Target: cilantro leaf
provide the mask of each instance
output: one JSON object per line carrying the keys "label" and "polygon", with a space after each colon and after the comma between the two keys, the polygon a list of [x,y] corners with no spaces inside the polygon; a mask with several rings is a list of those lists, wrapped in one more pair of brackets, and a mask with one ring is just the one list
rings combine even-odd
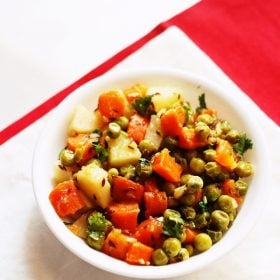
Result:
{"label": "cilantro leaf", "polygon": [[163,233],[168,236],[175,237],[179,238],[180,236],[183,232],[185,223],[183,219],[181,217],[175,216],[169,216],[171,217],[164,218],[163,227]]}
{"label": "cilantro leaf", "polygon": [[151,109],[152,99],[153,95],[148,95],[144,97],[141,97],[135,100],[132,104],[132,105],[140,115],[144,116],[148,115],[147,114]]}
{"label": "cilantro leaf", "polygon": [[93,141],[93,146],[96,152],[97,152],[98,158],[98,159],[102,161],[106,160],[108,156],[108,152],[107,151],[104,147],[99,144],[95,144]]}
{"label": "cilantro leaf", "polygon": [[207,105],[205,99],[205,93],[201,94],[198,98],[199,102],[199,106],[196,108],[196,112],[198,113],[202,111],[202,110],[207,108]]}
{"label": "cilantro leaf", "polygon": [[248,150],[253,148],[253,144],[252,140],[246,137],[246,134],[242,134],[238,142],[234,144],[233,145],[233,149],[239,154],[237,155],[243,156],[244,153]]}

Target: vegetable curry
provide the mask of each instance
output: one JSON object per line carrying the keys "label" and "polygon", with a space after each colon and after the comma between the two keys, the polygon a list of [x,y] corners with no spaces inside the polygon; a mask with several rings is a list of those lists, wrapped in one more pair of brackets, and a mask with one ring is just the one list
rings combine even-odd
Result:
{"label": "vegetable curry", "polygon": [[82,105],[78,105],[68,126],[68,133],[65,140],[65,147],[60,151],[54,174],[55,187],[49,195],[50,201],[59,217],[63,220],[68,229],[81,238],[94,250],[99,250],[110,256],[134,265],[164,265],[184,261],[194,255],[204,252],[221,239],[231,226],[242,204],[248,188],[246,178],[252,175],[254,171],[251,163],[245,161],[244,156],[245,152],[253,147],[253,143],[244,133],[232,128],[229,122],[221,118],[214,108],[208,108],[205,94],[199,95],[197,107],[193,109],[188,101],[183,99],[181,93],[176,92],[151,94],[145,85],[138,84],[126,89],[111,90],[99,95],[97,108],[88,108]]}

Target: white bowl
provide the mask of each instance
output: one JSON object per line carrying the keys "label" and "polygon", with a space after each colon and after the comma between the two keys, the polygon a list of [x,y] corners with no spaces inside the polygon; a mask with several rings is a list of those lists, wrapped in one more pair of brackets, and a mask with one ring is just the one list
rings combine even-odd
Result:
{"label": "white bowl", "polygon": [[[265,145],[262,131],[258,125],[252,111],[238,100],[234,95],[230,95],[228,91],[211,82],[190,73],[169,69],[143,69],[139,70],[107,74],[84,85],[74,92],[53,110],[41,135],[34,153],[33,170],[33,182],[35,195],[40,209],[46,223],[55,236],[73,253],[90,264],[101,269],[123,276],[138,278],[169,278],[188,274],[203,267],[224,255],[240,242],[249,231],[259,214],[265,193],[266,179],[268,172],[268,161],[267,154],[264,149]],[[187,261],[165,266],[134,266],[113,258],[90,248],[84,241],[70,232],[57,215],[48,199],[49,194],[52,189],[53,166],[60,150],[64,146],[67,124],[70,113],[77,104],[83,104],[90,108],[96,108],[98,94],[111,89],[127,88],[137,83],[141,83],[149,86],[165,86],[179,88],[185,93],[184,98],[190,101],[194,109],[198,104],[198,95],[205,92],[207,105],[216,108],[220,117],[229,121],[233,127],[247,134],[253,141],[254,145],[253,150],[246,154],[246,160],[252,162],[256,173],[249,179],[250,187],[240,211],[232,226],[222,239],[206,252],[192,257]]]}

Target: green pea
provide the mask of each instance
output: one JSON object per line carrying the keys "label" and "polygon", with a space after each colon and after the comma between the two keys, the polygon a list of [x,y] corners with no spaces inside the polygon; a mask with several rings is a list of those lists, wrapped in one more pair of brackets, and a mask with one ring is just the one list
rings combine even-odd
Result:
{"label": "green pea", "polygon": [[208,125],[212,124],[214,120],[213,117],[208,114],[201,114],[197,117],[197,121],[202,122]]}
{"label": "green pea", "polygon": [[127,165],[120,168],[120,173],[122,176],[127,178],[130,179],[134,177],[135,177],[136,173],[136,169],[135,166],[131,165]]}
{"label": "green pea", "polygon": [[181,242],[176,238],[171,237],[171,238],[166,239],[163,244],[163,249],[167,256],[170,257],[175,257],[179,252],[181,248]]}
{"label": "green pea", "polygon": [[237,214],[237,209],[235,209],[229,213],[228,214],[230,221],[231,222],[233,222]]}
{"label": "green pea", "polygon": [[218,204],[220,209],[227,213],[229,213],[235,210],[237,207],[238,206],[236,200],[233,198],[227,195],[221,195],[218,199]]}
{"label": "green pea", "polygon": [[185,228],[178,234],[177,238],[181,241],[179,242],[184,242],[186,240],[187,232],[186,234],[186,229]]}
{"label": "green pea", "polygon": [[229,122],[225,120],[221,121],[221,127],[222,133],[228,133],[231,129]]}
{"label": "green pea", "polygon": [[111,122],[110,124],[109,122],[108,131],[107,133],[110,138],[116,138],[120,135],[121,131],[121,129],[120,125],[115,122]]}
{"label": "green pea", "polygon": [[219,165],[215,162],[207,162],[205,165],[205,171],[207,175],[213,178],[218,176],[221,172],[221,166]]}
{"label": "green pea", "polygon": [[129,124],[129,122],[128,118],[124,117],[126,116],[122,116],[114,121],[120,126],[122,130],[126,130]]}
{"label": "green pea", "polygon": [[181,217],[180,211],[179,213],[178,211],[171,209],[166,209],[163,214],[163,217],[166,219],[170,218],[171,216],[174,217]]}
{"label": "green pea", "polygon": [[182,185],[186,185],[187,184],[189,179],[192,175],[188,174],[184,174],[182,177],[181,175],[180,182]]}
{"label": "green pea", "polygon": [[179,199],[181,197],[186,193],[187,187],[184,185],[176,188],[175,187],[174,193],[174,197],[175,199]]}
{"label": "green pea", "polygon": [[145,140],[141,140],[139,144],[139,148],[141,152],[144,156],[147,156],[157,151],[157,150],[154,144],[148,139],[143,139]]}
{"label": "green pea", "polygon": [[195,133],[201,137],[203,139],[207,139],[211,132],[211,130],[208,125],[204,124],[206,123],[199,122],[195,127]]}
{"label": "green pea", "polygon": [[194,247],[190,244],[188,244],[184,247],[188,250],[189,256],[192,256],[194,253]]}
{"label": "green pea", "polygon": [[179,200],[182,205],[189,206],[193,206],[196,200],[196,195],[194,194],[186,194],[182,196]]}
{"label": "green pea", "polygon": [[168,195],[166,196],[173,196],[175,188],[176,188],[176,185],[174,183],[168,182],[164,182],[162,186],[163,191]]}
{"label": "green pea", "polygon": [[186,183],[187,189],[187,191],[191,193],[195,192],[203,187],[203,181],[201,177],[197,176],[193,176],[191,175],[188,180],[187,185]]}
{"label": "green pea", "polygon": [[229,217],[227,213],[221,210],[214,210],[211,214],[211,223],[214,227],[216,229],[221,231],[225,231],[226,230],[228,226],[230,221]]}
{"label": "green pea", "polygon": [[75,156],[74,152],[68,149],[63,149],[60,153],[59,157],[62,164],[62,165],[67,166],[71,166],[75,164]]}
{"label": "green pea", "polygon": [[177,256],[173,257],[172,256],[169,260],[170,263],[175,263],[187,260],[187,258],[188,260],[190,256],[188,250],[185,248],[181,248],[178,254],[177,255]]}
{"label": "green pea", "polygon": [[204,171],[205,163],[202,159],[198,158],[192,158],[192,160],[190,162],[190,168],[193,173],[198,175],[203,173]]}
{"label": "green pea", "polygon": [[217,200],[221,194],[221,190],[218,186],[217,184],[209,184],[211,185],[207,185],[204,189],[204,192],[206,196],[208,201],[213,202]]}
{"label": "green pea", "polygon": [[196,212],[194,208],[189,206],[184,206],[186,207],[182,207],[181,206],[180,211],[185,219],[187,220],[192,219],[194,219],[196,215]]}
{"label": "green pea", "polygon": [[240,179],[238,179],[235,183],[235,185],[238,190],[240,195],[243,196],[247,193],[248,188],[248,184],[244,181]]}
{"label": "green pea", "polygon": [[155,250],[152,255],[152,260],[153,264],[158,266],[165,265],[168,263],[168,258],[166,254],[163,250],[164,249],[159,248]]}
{"label": "green pea", "polygon": [[193,193],[197,191],[197,190],[202,188],[203,186],[203,181],[201,177],[192,175],[190,174],[185,174],[180,178],[180,182],[187,187],[187,192],[189,193]]}
{"label": "green pea", "polygon": [[196,235],[194,239],[194,245],[196,249],[200,252],[202,252],[208,250],[212,245],[212,240],[208,234],[204,233],[200,233]]}
{"label": "green pea", "polygon": [[229,172],[224,168],[221,168],[221,172],[217,175],[217,180],[221,181],[222,182],[229,178],[230,176]]}
{"label": "green pea", "polygon": [[215,161],[216,157],[216,151],[213,149],[208,149],[203,151],[204,159],[207,162]]}
{"label": "green pea", "polygon": [[198,215],[197,214],[194,221],[196,228],[200,229],[204,228],[209,225],[210,220],[210,216],[209,212],[204,212],[202,213]]}
{"label": "green pea", "polygon": [[144,158],[141,158],[136,166],[136,172],[138,176],[142,178],[146,178],[150,176],[151,175],[153,170],[152,167],[151,162]]}
{"label": "green pea", "polygon": [[119,174],[118,169],[114,168],[110,168],[108,171],[108,178],[110,183],[112,183],[113,178],[114,176],[118,176]]}
{"label": "green pea", "polygon": [[105,234],[101,233],[101,234],[97,236],[99,237],[94,239],[89,236],[87,237],[86,241],[88,245],[96,250],[100,250],[99,251],[102,249],[105,239]]}
{"label": "green pea", "polygon": [[164,138],[161,145],[163,147],[161,148],[166,148],[171,151],[173,151],[177,148],[178,144],[178,140],[172,137],[168,136]]}
{"label": "green pea", "polygon": [[241,161],[240,160],[237,164],[237,166],[234,170],[235,173],[240,177],[247,177],[253,174],[254,172],[253,168],[251,164],[252,163]]}
{"label": "green pea", "polygon": [[219,241],[222,237],[223,235],[222,231],[215,231],[207,229],[206,233],[207,231],[207,233],[210,237],[213,243],[215,243]]}
{"label": "green pea", "polygon": [[227,133],[225,138],[227,138],[225,139],[232,143],[236,143],[240,138],[240,133],[236,130],[233,129],[231,130]]}

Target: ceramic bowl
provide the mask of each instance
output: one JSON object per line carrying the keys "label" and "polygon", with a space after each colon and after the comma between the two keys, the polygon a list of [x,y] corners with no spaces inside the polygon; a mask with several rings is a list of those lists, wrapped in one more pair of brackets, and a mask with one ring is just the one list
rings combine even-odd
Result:
{"label": "ceramic bowl", "polygon": [[[33,170],[33,182],[35,195],[44,220],[52,232],[63,245],[76,255],[93,266],[112,273],[128,277],[148,279],[158,278],[169,278],[188,274],[204,267],[226,254],[236,246],[245,236],[249,231],[259,215],[265,191],[268,162],[267,155],[264,149],[265,145],[262,132],[250,107],[244,105],[233,93],[206,79],[187,72],[171,69],[139,69],[107,74],[86,84],[75,91],[56,108],[52,111],[40,136],[34,153]],[[192,257],[187,261],[159,267],[155,266],[134,266],[113,258],[91,248],[82,240],[69,231],[55,212],[48,198],[50,192],[54,187],[52,181],[54,163],[57,159],[58,153],[65,143],[65,139],[70,113],[76,105],[83,104],[90,108],[96,108],[99,94],[111,89],[122,89],[130,87],[137,83],[145,84],[149,87],[170,88],[176,88],[183,92],[185,100],[189,100],[195,109],[198,104],[198,97],[201,93],[205,93],[208,107],[216,108],[220,117],[229,121],[232,126],[240,131],[245,132],[254,144],[253,150],[246,153],[246,159],[254,165],[255,173],[249,180],[250,187],[239,213],[232,226],[222,239],[205,252]]]}

